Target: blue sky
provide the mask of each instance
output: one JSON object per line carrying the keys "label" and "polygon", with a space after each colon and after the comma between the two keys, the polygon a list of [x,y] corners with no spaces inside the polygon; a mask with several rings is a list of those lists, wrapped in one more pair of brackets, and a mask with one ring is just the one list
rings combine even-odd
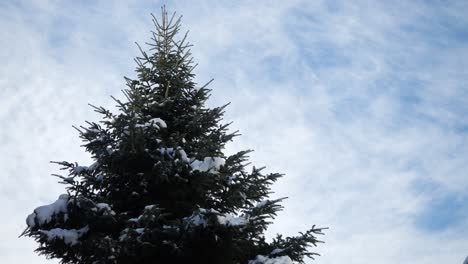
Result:
{"label": "blue sky", "polygon": [[279,232],[292,235],[314,224],[331,227],[317,251],[322,255],[315,263],[461,263],[468,254],[468,24],[466,1],[173,1],[68,1],[1,1],[0,6],[0,57],[4,65],[0,69],[0,158],[0,207],[2,211],[2,236],[0,240],[0,263],[55,263],[33,253],[35,242],[17,237],[25,227],[24,218],[37,206],[54,201],[64,190],[50,174],[58,171],[48,160],[66,160],[87,163],[91,158],[79,147],[80,141],[71,126],[98,118],[86,103],[114,107],[109,95],[119,95],[124,86],[123,76],[135,76],[133,59],[138,53],[134,42],[143,43],[149,39],[152,26],[150,12],[158,14],[161,4],[183,15],[184,29],[190,30],[189,36],[198,65],[196,81],[201,84],[213,78],[213,95],[209,104],[213,106],[231,102],[225,118],[244,134],[226,148],[228,152],[244,149],[256,149],[251,156],[252,162],[287,175],[275,185],[276,197],[289,196],[282,212],[268,234]]}

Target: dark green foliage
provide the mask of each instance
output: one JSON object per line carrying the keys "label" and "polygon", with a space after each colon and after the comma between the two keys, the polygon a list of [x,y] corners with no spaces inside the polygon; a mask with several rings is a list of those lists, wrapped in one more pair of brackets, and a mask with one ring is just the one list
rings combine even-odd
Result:
{"label": "dark green foliage", "polygon": [[[316,234],[321,234],[322,229],[314,227],[296,237],[283,238],[280,234],[271,242],[265,241],[264,232],[278,211],[282,209],[280,203],[282,199],[268,200],[270,185],[283,175],[276,173],[264,174],[262,168],[253,168],[251,172],[246,172],[248,150],[229,156],[223,154],[224,145],[238,135],[228,132],[228,124],[221,123],[225,106],[210,109],[204,106],[210,91],[206,86],[196,88],[193,71],[194,67],[186,37],[177,41],[176,36],[180,29],[180,19],[169,18],[163,8],[162,21],[154,19],[155,29],[150,45],[150,54],[141,49],[141,57],[136,58],[137,68],[137,80],[126,78],[128,88],[123,91],[127,100],[121,101],[114,98],[120,108],[117,114],[101,107],[92,107],[104,117],[99,123],[88,122],[86,127],[77,128],[87,150],[96,162],[88,168],[67,162],[57,162],[69,175],[60,177],[67,186],[68,196],[44,209],[37,208],[28,218],[28,228],[23,233],[34,238],[41,244],[37,251],[50,257],[57,258],[63,263],[238,263],[246,264],[260,255],[267,257],[289,256],[293,261],[303,262],[304,257],[311,257],[316,254],[308,252],[308,247],[317,243]],[[41,216],[41,210],[59,208],[61,201],[63,206],[50,213],[50,220]]]}

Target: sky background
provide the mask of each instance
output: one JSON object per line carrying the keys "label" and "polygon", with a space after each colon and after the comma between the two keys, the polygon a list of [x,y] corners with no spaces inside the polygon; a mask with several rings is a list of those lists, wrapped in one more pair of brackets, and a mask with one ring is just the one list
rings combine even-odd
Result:
{"label": "sky background", "polygon": [[[213,78],[210,107],[231,102],[224,120],[234,122],[232,126],[243,134],[227,147],[228,153],[243,149],[255,149],[250,161],[259,166],[267,165],[267,170],[287,174],[274,187],[274,197],[289,196],[284,203],[285,208],[268,231],[269,235],[277,233],[292,235],[313,225],[330,227],[322,238],[326,243],[313,250],[323,255],[310,263],[332,264],[343,263],[415,264],[462,263],[468,253],[468,18],[468,1],[189,1],[166,2],[168,9],[183,15],[183,30],[190,30],[189,39],[194,45],[193,54],[198,64],[196,82],[201,85]],[[37,244],[29,238],[17,238],[26,226],[25,218],[35,207],[55,201],[64,189],[51,174],[59,171],[49,160],[75,161],[85,165],[91,162],[72,126],[99,120],[87,103],[113,108],[115,104],[109,96],[116,95],[126,86],[122,76],[135,77],[133,58],[139,54],[134,42],[149,41],[152,25],[150,13],[159,14],[162,1],[0,1],[0,218],[0,263],[57,263],[33,252]]]}

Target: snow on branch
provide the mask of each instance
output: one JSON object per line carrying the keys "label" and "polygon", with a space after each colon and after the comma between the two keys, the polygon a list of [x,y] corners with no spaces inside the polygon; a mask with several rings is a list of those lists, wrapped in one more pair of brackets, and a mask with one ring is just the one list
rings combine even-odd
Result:
{"label": "snow on branch", "polygon": [[86,226],[80,229],[66,229],[56,228],[49,230],[39,230],[39,233],[41,233],[47,236],[47,240],[52,241],[56,239],[60,239],[64,241],[65,244],[71,245],[75,245],[80,237],[89,231],[89,228],[90,227]]}
{"label": "snow on branch", "polygon": [[191,166],[193,171],[208,172],[210,172],[216,174],[219,172],[220,167],[224,165],[225,164],[225,160],[223,158],[219,157],[205,157],[203,161],[197,160],[193,160],[190,165]]}
{"label": "snow on branch", "polygon": [[34,212],[27,217],[26,222],[29,228],[33,228],[37,225],[39,227],[50,222],[52,218],[61,213],[67,214],[67,205],[69,197],[68,194],[62,194],[55,202],[51,204],[38,207],[34,210]]}
{"label": "snow on branch", "polygon": [[136,124],[135,127],[139,127],[144,128],[153,127],[157,129],[163,128],[167,128],[167,123],[166,125],[165,121],[160,118],[154,118],[143,124]]}
{"label": "snow on branch", "polygon": [[261,255],[257,255],[255,259],[248,262],[248,264],[294,264],[289,256],[282,256],[271,258]]}
{"label": "snow on branch", "polygon": [[210,217],[216,216],[216,218],[211,218],[211,219],[215,219],[215,222],[221,225],[230,226],[242,226],[248,224],[248,219],[242,216],[238,216],[231,214],[223,214],[213,209],[207,209],[201,208],[189,217],[184,218],[184,220],[187,224],[195,226],[201,226],[205,227],[209,225],[210,221]]}

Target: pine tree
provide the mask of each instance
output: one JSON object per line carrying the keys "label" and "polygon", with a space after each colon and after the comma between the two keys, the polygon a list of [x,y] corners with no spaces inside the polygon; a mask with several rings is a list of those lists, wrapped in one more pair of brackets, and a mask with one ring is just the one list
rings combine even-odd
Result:
{"label": "pine tree", "polygon": [[140,48],[141,56],[136,58],[137,79],[126,78],[125,100],[114,99],[118,105],[118,114],[101,107],[91,106],[102,115],[102,120],[77,128],[86,148],[95,162],[88,167],[64,161],[58,163],[68,176],[57,175],[66,186],[67,194],[63,194],[54,203],[36,208],[27,218],[27,227],[23,234],[34,238],[40,245],[36,251],[49,257],[60,259],[61,263],[243,263],[247,264],[304,262],[304,258],[319,255],[308,251],[309,246],[316,246],[318,234],[322,234],[323,228],[314,227],[294,237],[278,236],[268,243],[264,236],[265,230],[281,208],[281,199],[269,199],[271,184],[283,175],[276,173],[264,173],[262,168],[254,167],[247,173],[248,149],[226,157],[223,151],[226,143],[238,136],[237,132],[228,132],[228,124],[221,123],[225,106],[210,109],[204,106],[210,92],[206,85],[197,88],[193,72],[194,67],[186,34],[178,39],[181,18],[169,17],[163,7],[161,21],[152,16],[155,26],[148,53]]}

